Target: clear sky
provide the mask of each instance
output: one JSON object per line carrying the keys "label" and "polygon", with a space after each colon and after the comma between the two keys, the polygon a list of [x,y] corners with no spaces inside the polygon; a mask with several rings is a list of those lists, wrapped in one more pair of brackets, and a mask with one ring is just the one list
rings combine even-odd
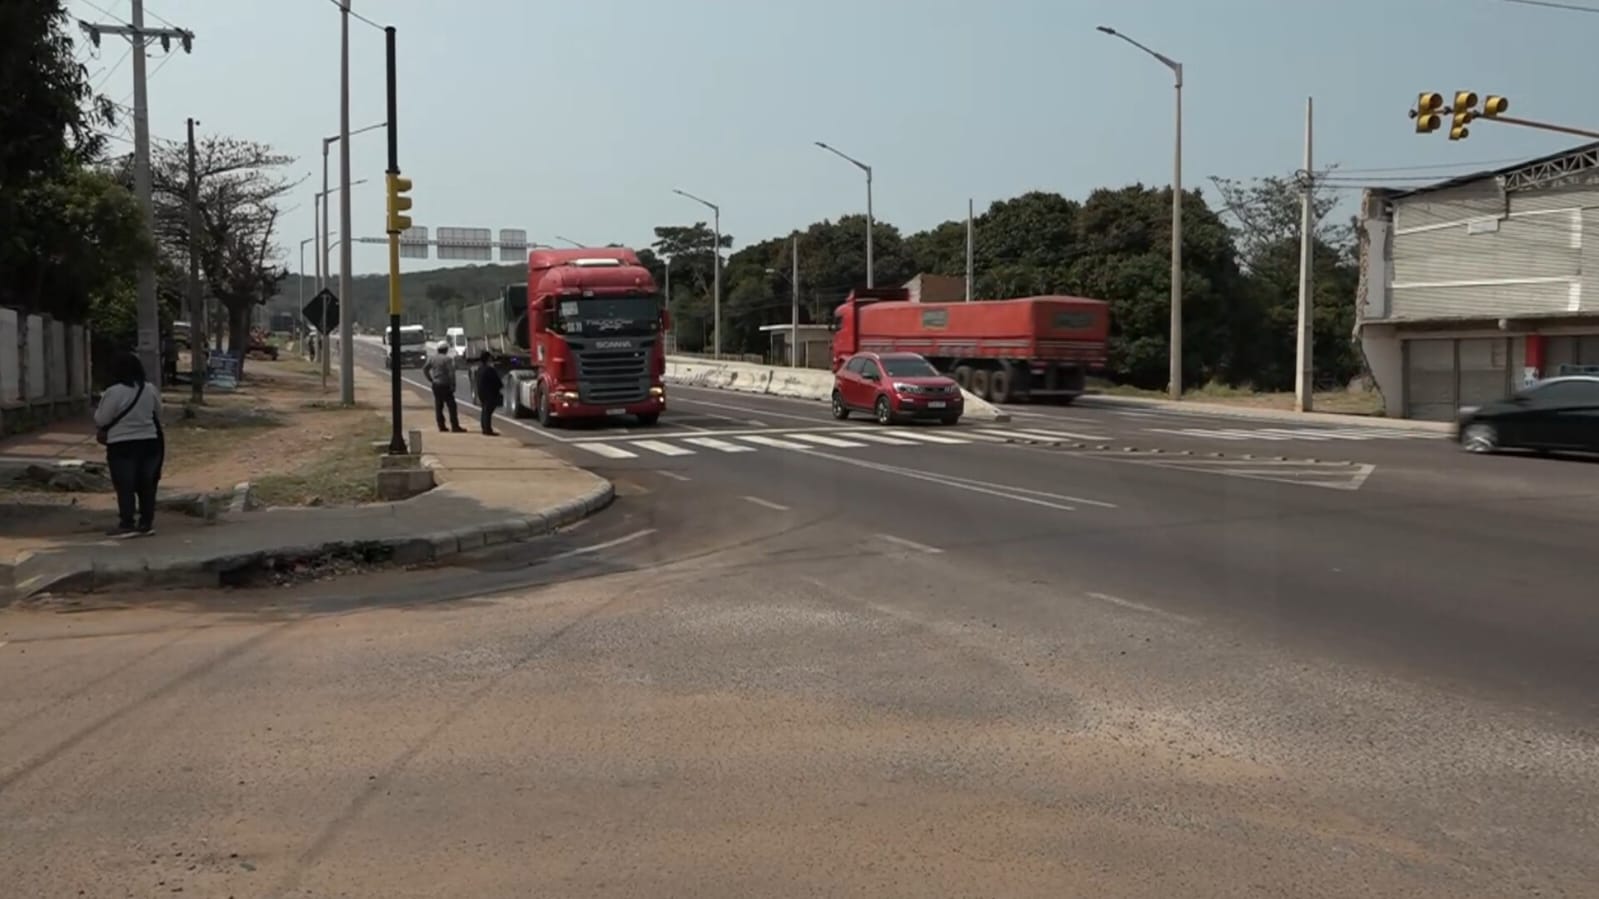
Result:
{"label": "clear sky", "polygon": [[[812,144],[821,139],[874,166],[876,215],[908,232],[964,215],[968,196],[979,205],[1038,188],[1082,199],[1093,187],[1171,181],[1173,85],[1165,67],[1094,28],[1104,23],[1185,64],[1184,181],[1215,196],[1207,177],[1287,174],[1301,165],[1304,98],[1316,98],[1317,163],[1337,162],[1352,176],[1380,179],[1450,174],[1558,150],[1581,139],[1482,123],[1465,142],[1415,135],[1405,115],[1418,91],[1467,89],[1510,96],[1513,115],[1599,127],[1595,98],[1579,74],[1590,66],[1599,16],[1490,0],[568,0],[352,0],[353,11],[398,29],[400,166],[413,181],[417,225],[528,229],[531,239],[648,245],[654,225],[704,220],[706,211],[670,192],[677,186],[723,205],[722,227],[742,244],[864,208],[861,173]],[[319,188],[321,138],[339,132],[339,11],[333,0],[150,0],[147,24],[174,23],[197,33],[192,56],[151,57],[150,121],[156,138],[182,139],[187,115],[201,120],[201,131],[259,140],[298,158],[290,171],[310,176],[288,203],[284,258],[297,270],[300,240],[313,232],[312,193]],[[352,129],[384,119],[383,32],[352,18]],[[354,218],[359,235],[381,235],[385,143],[380,129],[352,139]],[[108,38],[88,69],[113,100],[131,100],[131,67],[117,38]],[[131,0],[68,0],[71,12],[92,22],[129,18]],[[382,270],[382,247],[356,245],[356,271]]]}

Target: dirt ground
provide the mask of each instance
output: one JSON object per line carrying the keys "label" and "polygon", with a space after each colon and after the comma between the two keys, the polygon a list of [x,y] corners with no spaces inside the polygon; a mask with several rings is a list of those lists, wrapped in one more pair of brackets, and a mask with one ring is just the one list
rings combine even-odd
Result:
{"label": "dirt ground", "polygon": [[[358,382],[355,408],[340,407],[336,370],[325,393],[317,367],[296,357],[276,361],[249,361],[244,382],[233,391],[208,390],[202,407],[190,406],[187,386],[162,391],[168,448],[162,483],[163,492],[229,490],[242,481],[252,481],[258,500],[269,505],[335,505],[370,501],[375,495],[375,463],[369,442],[387,435],[386,420],[377,415]],[[0,487],[0,550],[24,548],[7,542],[99,532],[106,527],[116,501],[110,492],[77,493]],[[103,461],[104,449],[95,442],[93,423],[87,418],[57,424],[47,430],[0,441],[0,456]],[[181,516],[167,516],[165,527],[184,526]]]}

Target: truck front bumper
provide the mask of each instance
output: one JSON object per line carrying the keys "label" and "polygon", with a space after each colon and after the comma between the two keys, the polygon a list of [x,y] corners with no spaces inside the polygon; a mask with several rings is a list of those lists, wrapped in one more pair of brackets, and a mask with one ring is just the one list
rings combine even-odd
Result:
{"label": "truck front bumper", "polygon": [[613,417],[647,415],[658,415],[666,409],[665,388],[651,388],[660,393],[632,403],[613,405],[604,405],[585,403],[575,399],[575,391],[558,391],[550,399],[550,416],[568,419]]}

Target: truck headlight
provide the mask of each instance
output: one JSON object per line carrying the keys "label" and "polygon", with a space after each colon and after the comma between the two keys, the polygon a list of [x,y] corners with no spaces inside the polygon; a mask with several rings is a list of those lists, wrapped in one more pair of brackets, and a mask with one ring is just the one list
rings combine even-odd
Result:
{"label": "truck headlight", "polygon": [[579,397],[579,393],[576,391],[567,390],[563,391],[557,391],[557,398],[568,401],[576,401]]}
{"label": "truck headlight", "polygon": [[665,393],[664,387],[658,386],[653,386],[649,388],[649,396],[658,397],[663,397]]}

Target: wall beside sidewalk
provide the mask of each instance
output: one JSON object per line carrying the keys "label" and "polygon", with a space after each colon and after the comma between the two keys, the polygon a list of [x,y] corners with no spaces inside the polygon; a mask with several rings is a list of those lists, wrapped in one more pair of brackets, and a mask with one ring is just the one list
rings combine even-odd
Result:
{"label": "wall beside sidewalk", "polygon": [[27,314],[9,307],[0,307],[0,436],[35,430],[52,421],[82,413],[89,407],[90,371],[90,332],[85,326],[68,324],[45,315]]}
{"label": "wall beside sidewalk", "polygon": [[[830,400],[834,381],[832,371],[766,365],[724,360],[718,361],[679,356],[667,356],[665,379],[669,382],[688,386],[730,390],[821,401]],[[964,390],[965,417],[987,421],[1008,421],[1010,417],[999,408]]]}

